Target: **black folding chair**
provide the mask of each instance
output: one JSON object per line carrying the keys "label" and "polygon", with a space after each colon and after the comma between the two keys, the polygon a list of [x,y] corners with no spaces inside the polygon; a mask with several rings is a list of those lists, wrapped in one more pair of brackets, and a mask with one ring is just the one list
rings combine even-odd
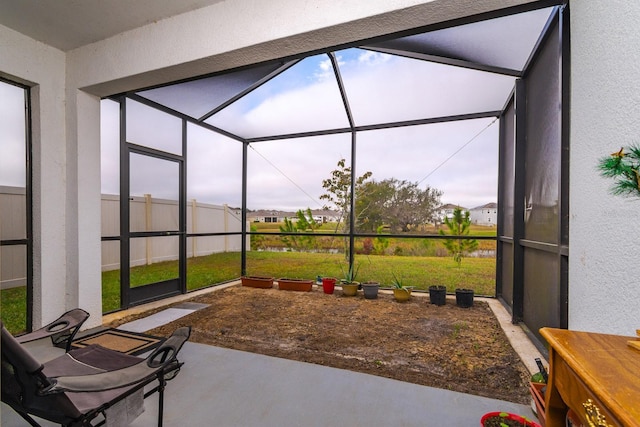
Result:
{"label": "black folding chair", "polygon": [[[162,426],[163,419],[164,391],[167,381],[175,377],[183,364],[176,359],[179,351],[190,335],[190,327],[179,328],[159,347],[146,358],[131,356],[96,345],[70,351],[59,357],[43,364],[39,363],[2,325],[1,349],[2,377],[2,388],[1,399],[33,426],[40,426],[33,416],[66,426],[95,426],[111,423],[111,419],[119,419],[123,412],[130,411],[132,402],[141,401],[155,392],[159,392],[158,426]],[[152,388],[145,393],[144,389],[148,384]]]}

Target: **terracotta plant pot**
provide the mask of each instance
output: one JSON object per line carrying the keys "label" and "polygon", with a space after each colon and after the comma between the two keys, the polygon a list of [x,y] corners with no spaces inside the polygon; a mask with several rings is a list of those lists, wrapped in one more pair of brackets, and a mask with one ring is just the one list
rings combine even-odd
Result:
{"label": "terracotta plant pot", "polygon": [[545,383],[530,382],[530,392],[532,396],[532,409],[536,415],[542,427],[545,427],[545,403],[544,396],[542,390],[546,385]]}
{"label": "terracotta plant pot", "polygon": [[379,284],[378,282],[364,282],[366,283],[362,283],[363,292],[365,299],[377,299],[378,296]]}
{"label": "terracotta plant pot", "polygon": [[272,288],[274,281],[273,277],[249,276],[242,276],[241,279],[242,286],[257,288],[263,288],[265,289]]}
{"label": "terracotta plant pot", "polygon": [[393,291],[395,300],[399,302],[405,302],[409,300],[411,296],[411,289],[409,288],[394,288]]}
{"label": "terracotta plant pot", "polygon": [[500,427],[502,421],[502,425],[506,425],[510,427],[541,427],[540,425],[526,418],[519,415],[503,412],[491,412],[484,415],[481,419],[480,423],[481,427]]}
{"label": "terracotta plant pot", "polygon": [[300,291],[307,292],[311,291],[314,281],[307,279],[299,279],[281,278],[277,280],[278,284],[278,289],[281,290]]}
{"label": "terracotta plant pot", "polygon": [[446,304],[446,287],[441,285],[433,285],[429,287],[430,303],[438,306],[442,306]]}
{"label": "terracotta plant pot", "polygon": [[345,296],[356,296],[359,286],[359,282],[352,282],[350,283],[341,283],[343,294]]}
{"label": "terracotta plant pot", "polygon": [[458,307],[465,308],[469,308],[473,306],[474,291],[470,289],[464,289],[458,288],[460,289],[456,289],[456,303]]}
{"label": "terracotta plant pot", "polygon": [[336,280],[335,278],[326,277],[321,279],[322,283],[323,291],[326,294],[333,294],[335,288]]}

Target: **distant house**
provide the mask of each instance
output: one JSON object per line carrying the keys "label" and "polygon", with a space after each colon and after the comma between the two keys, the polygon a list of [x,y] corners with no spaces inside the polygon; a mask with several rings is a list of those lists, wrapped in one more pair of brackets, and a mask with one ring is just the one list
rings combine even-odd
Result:
{"label": "distant house", "polygon": [[[247,212],[247,220],[250,222],[277,223],[284,222],[285,218],[293,222],[297,221],[297,216],[296,212],[273,210],[257,210]],[[332,210],[312,210],[312,215],[314,220],[319,223],[336,222],[340,219],[340,213]]]}
{"label": "distant house", "polygon": [[295,218],[295,212],[289,212],[273,210],[258,210],[251,212],[247,212],[247,220],[250,222],[275,223],[284,222],[284,218]]}
{"label": "distant house", "polygon": [[452,219],[453,215],[455,209],[460,208],[463,212],[469,210],[467,208],[452,204],[446,204],[438,208],[438,213],[439,211],[438,217],[440,220],[440,222],[444,222],[445,218],[447,218]]}
{"label": "distant house", "polygon": [[340,212],[335,211],[331,210],[312,210],[312,214],[314,219],[318,222],[324,223],[333,222],[337,222],[340,220],[341,216]]}
{"label": "distant house", "polygon": [[470,210],[470,217],[472,224],[494,226],[497,224],[497,215],[498,207],[497,203],[487,203],[487,204],[480,206],[474,208]]}

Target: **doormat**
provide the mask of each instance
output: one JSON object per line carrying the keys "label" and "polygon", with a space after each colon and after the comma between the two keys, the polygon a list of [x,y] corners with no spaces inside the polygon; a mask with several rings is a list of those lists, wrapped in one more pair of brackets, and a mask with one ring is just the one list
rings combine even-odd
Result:
{"label": "doormat", "polygon": [[157,337],[140,333],[126,331],[110,328],[76,339],[72,343],[71,348],[74,349],[86,347],[93,344],[98,344],[106,348],[130,355],[138,355],[154,349],[164,341],[164,338]]}

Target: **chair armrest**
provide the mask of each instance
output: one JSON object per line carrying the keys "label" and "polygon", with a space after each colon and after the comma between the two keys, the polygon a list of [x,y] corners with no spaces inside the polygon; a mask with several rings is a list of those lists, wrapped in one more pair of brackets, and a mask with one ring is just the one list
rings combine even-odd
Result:
{"label": "chair armrest", "polygon": [[189,339],[191,331],[191,327],[181,327],[174,331],[174,333],[167,339],[146,358],[147,364],[150,367],[155,368],[160,367],[176,359],[177,355],[186,341]]}
{"label": "chair armrest", "polygon": [[15,337],[20,344],[38,340],[43,338],[50,337],[54,345],[65,343],[66,352],[70,351],[71,343],[82,325],[90,316],[88,312],[79,308],[76,308],[65,313],[54,321],[43,327],[32,332]]}

